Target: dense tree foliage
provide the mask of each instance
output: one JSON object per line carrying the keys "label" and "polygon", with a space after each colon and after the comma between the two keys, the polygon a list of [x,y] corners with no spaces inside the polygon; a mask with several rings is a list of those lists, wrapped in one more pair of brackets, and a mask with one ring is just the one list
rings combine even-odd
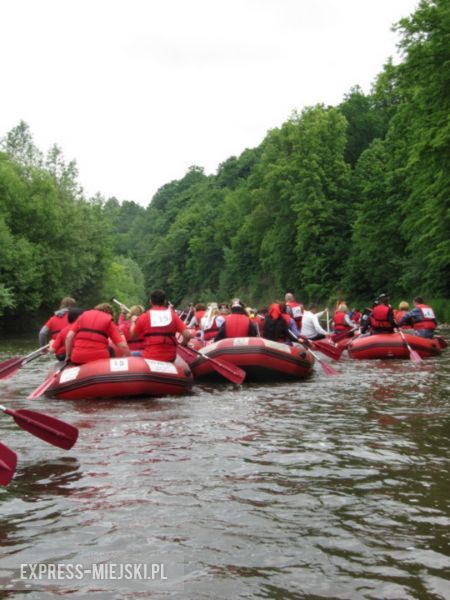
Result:
{"label": "dense tree foliage", "polygon": [[416,295],[450,297],[450,210],[449,201],[450,5],[446,0],[422,0],[413,14],[397,23],[403,56],[399,66],[388,60],[368,95],[355,85],[337,107],[313,106],[293,114],[283,125],[270,131],[258,147],[223,161],[215,175],[206,175],[200,166],[192,166],[183,178],[163,185],[146,208],[131,201],[97,198],[86,199],[78,185],[76,163],[66,163],[60,149],[55,145],[45,155],[35,147],[29,127],[22,122],[2,139],[0,159],[0,316],[55,306],[63,295],[74,295],[84,306],[118,296],[127,303],[144,302],[147,290],[163,286],[174,304],[190,300],[227,300],[238,293],[251,303],[266,302],[293,290],[301,300],[327,300],[342,294],[365,301],[384,289],[398,297]]}

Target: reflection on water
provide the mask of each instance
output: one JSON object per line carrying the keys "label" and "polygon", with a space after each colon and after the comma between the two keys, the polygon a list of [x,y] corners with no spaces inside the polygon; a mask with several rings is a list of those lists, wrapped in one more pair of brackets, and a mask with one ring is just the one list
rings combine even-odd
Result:
{"label": "reflection on water", "polygon": [[[450,366],[447,353],[417,365],[409,361],[341,361],[342,376],[328,379],[318,368],[311,379],[300,383],[235,386],[229,385],[197,385],[191,396],[150,400],[75,402],[44,399],[31,403],[24,399],[40,383],[52,364],[45,358],[26,366],[12,379],[0,383],[1,402],[17,409],[26,406],[65,419],[79,427],[81,437],[68,453],[47,445],[18,428],[11,420],[0,416],[1,440],[19,453],[18,471],[9,487],[0,489],[0,543],[4,554],[0,561],[0,581],[11,589],[26,589],[16,573],[20,563],[69,561],[90,564],[102,561],[127,562],[149,560],[183,562],[185,574],[158,590],[152,583],[80,580],[34,584],[33,589],[63,592],[104,593],[103,598],[146,597],[151,593],[183,598],[366,598],[371,599],[450,598],[448,574],[450,568],[448,483],[450,428]],[[2,348],[1,360],[34,348]]]}

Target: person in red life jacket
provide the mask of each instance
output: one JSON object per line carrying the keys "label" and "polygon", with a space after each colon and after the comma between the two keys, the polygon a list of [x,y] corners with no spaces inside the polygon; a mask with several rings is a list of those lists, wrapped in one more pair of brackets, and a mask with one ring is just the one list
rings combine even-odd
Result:
{"label": "person in red life jacket", "polygon": [[103,303],[96,306],[94,309],[85,311],[77,320],[73,325],[72,329],[68,333],[66,339],[66,358],[76,364],[83,364],[91,361],[114,356],[114,351],[109,344],[109,340],[118,347],[122,356],[130,356],[130,351],[126,342],[113,319],[113,309],[110,304]]}
{"label": "person in red life jacket", "polygon": [[58,334],[68,323],[68,314],[69,308],[75,307],[76,301],[70,297],[66,297],[61,300],[59,309],[51,316],[39,331],[39,343],[40,347],[47,345],[50,340],[54,340]]}
{"label": "person in red life jacket", "polygon": [[[406,301],[400,301],[398,309],[394,309],[394,315],[395,321],[399,324],[402,319],[409,310],[409,303]],[[410,327],[407,323],[401,327],[404,328],[408,328]]]}
{"label": "person in red life jacket", "polygon": [[268,309],[264,307],[257,310],[256,314],[253,321],[256,327],[258,336],[261,336],[264,326],[266,317],[268,313]]}
{"label": "person in red life jacket", "polygon": [[412,325],[414,329],[414,333],[422,337],[432,338],[437,325],[437,321],[433,309],[425,303],[423,297],[416,297],[414,300],[414,308],[410,311],[406,313],[400,321],[399,325],[402,327],[405,325]]}
{"label": "person in red life jacket", "polygon": [[143,350],[144,346],[144,338],[137,338],[133,339],[131,336],[130,329],[133,323],[137,321],[138,317],[142,315],[145,311],[143,307],[139,305],[133,305],[123,318],[119,318],[118,327],[119,325],[119,330],[123,335],[127,343],[132,355],[141,355],[139,354],[134,354]]}
{"label": "person in red life jacket", "polygon": [[205,305],[201,303],[196,303],[195,308],[194,314],[192,318],[188,324],[188,328],[191,329],[199,329],[201,320],[205,314],[206,310],[206,309]]}
{"label": "person in red life jacket", "polygon": [[285,294],[285,299],[286,311],[295,321],[296,326],[299,332],[301,330],[303,311],[304,313],[304,306],[296,301],[294,295],[290,292]]}
{"label": "person in red life jacket", "polygon": [[359,324],[361,317],[361,313],[357,308],[353,308],[351,312],[349,313],[349,317],[354,324],[357,325]]}
{"label": "person in red life jacket", "polygon": [[218,333],[214,339],[216,341],[226,338],[245,337],[257,337],[257,332],[256,327],[247,314],[243,305],[239,299],[235,298],[232,302],[231,309],[231,314],[227,316],[226,320],[221,326]]}
{"label": "person in red life jacket", "polygon": [[393,310],[389,303],[389,299],[388,295],[383,293],[378,296],[377,302],[373,308],[370,318],[371,334],[394,333],[394,329],[398,326],[394,317]]}
{"label": "person in red life jacket", "polygon": [[338,307],[333,316],[333,328],[334,334],[338,334],[342,333],[346,331],[350,331],[355,328],[355,323],[350,319],[347,305],[344,303],[340,303]]}
{"label": "person in red life jacket", "polygon": [[78,318],[84,311],[84,309],[75,307],[68,310],[68,323],[58,334],[55,339],[50,341],[49,351],[54,353],[57,360],[61,361],[65,361],[66,351],[66,344],[65,344],[68,332],[71,330],[73,325]]}
{"label": "person in red life jacket", "polygon": [[201,336],[205,342],[213,340],[218,333],[220,327],[225,321],[225,317],[219,313],[219,309],[217,303],[210,303],[207,309],[205,314],[202,318],[200,322]]}
{"label": "person in red life jacket", "polygon": [[144,348],[141,355],[145,358],[155,360],[167,362],[171,362],[175,361],[177,354],[177,347],[176,334],[181,334],[183,339],[182,343],[185,345],[190,340],[191,335],[186,325],[177,314],[173,308],[167,306],[165,292],[161,290],[154,290],[150,296],[150,309],[140,316],[130,328],[131,338],[144,338]]}

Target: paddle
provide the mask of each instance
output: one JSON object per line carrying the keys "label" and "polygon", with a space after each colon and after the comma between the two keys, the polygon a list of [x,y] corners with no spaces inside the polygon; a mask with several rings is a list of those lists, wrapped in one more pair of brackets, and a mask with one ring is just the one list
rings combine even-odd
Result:
{"label": "paddle", "polygon": [[418,353],[414,350],[411,347],[408,343],[403,332],[402,332],[400,328],[397,330],[406,346],[409,353],[409,357],[412,361],[417,363],[422,362],[422,359]]}
{"label": "paddle", "polygon": [[178,350],[183,359],[188,362],[192,360],[194,354],[210,361],[211,365],[215,371],[234,383],[240,384],[244,381],[246,374],[244,370],[229,362],[224,360],[210,357],[194,349],[179,345]]}
{"label": "paddle", "polygon": [[324,373],[328,376],[334,376],[342,374],[330,365],[322,360],[312,349],[311,351],[311,347],[314,342],[309,341],[305,338],[302,339],[298,338],[289,330],[289,333],[291,337],[301,344],[307,347],[309,351],[319,363]]}
{"label": "paddle", "polygon": [[312,347],[316,350],[326,355],[336,361],[340,360],[343,350],[343,348],[336,347],[323,340],[310,340],[312,343]]}
{"label": "paddle", "polygon": [[355,328],[348,330],[342,332],[337,334],[333,334],[331,337],[332,341],[335,343],[351,335],[357,328],[355,326]]}
{"label": "paddle", "polygon": [[8,485],[14,475],[17,463],[17,457],[16,453],[5,445],[0,442],[0,485],[4,486]]}
{"label": "paddle", "polygon": [[125,305],[116,299],[114,298],[111,300],[122,309],[122,308],[126,310],[128,312],[130,312],[130,309]]}
{"label": "paddle", "polygon": [[78,436],[78,429],[72,425],[53,417],[34,411],[26,409],[14,410],[0,405],[0,410],[13,417],[16,423],[23,429],[52,445],[69,450],[75,443]]}
{"label": "paddle", "polygon": [[317,354],[310,349],[308,349],[309,351],[319,363],[325,375],[330,376],[334,376],[342,374],[330,365],[322,360]]}
{"label": "paddle", "polygon": [[69,361],[64,361],[61,367],[49,375],[40,386],[33,391],[27,398],[29,400],[38,398],[45,393],[45,391],[49,388],[56,378],[67,365]]}
{"label": "paddle", "polygon": [[49,346],[48,344],[22,357],[20,356],[11,358],[4,362],[0,363],[0,379],[5,379],[11,376],[17,372],[21,367],[35,359],[39,357]]}

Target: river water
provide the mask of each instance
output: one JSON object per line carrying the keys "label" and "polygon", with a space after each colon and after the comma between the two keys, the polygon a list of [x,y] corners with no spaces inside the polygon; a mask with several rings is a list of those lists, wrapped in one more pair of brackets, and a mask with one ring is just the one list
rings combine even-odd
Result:
{"label": "river water", "polygon": [[[10,417],[0,414],[0,440],[18,453],[19,461],[14,481],[0,489],[0,597],[47,598],[55,597],[142,598],[397,599],[450,599],[450,553],[449,532],[450,362],[448,348],[441,356],[416,364],[410,361],[355,361],[344,356],[336,366],[343,375],[328,378],[316,363],[314,375],[308,381],[235,387],[231,384],[196,385],[191,395],[153,400],[95,401],[26,400],[26,396],[43,381],[53,363],[46,356],[22,368],[13,378],[0,382],[0,402],[12,408],[30,408],[62,418],[80,428],[79,441],[69,452],[55,448],[19,428]],[[0,362],[14,354],[25,354],[36,347],[36,340],[0,342]]]}

